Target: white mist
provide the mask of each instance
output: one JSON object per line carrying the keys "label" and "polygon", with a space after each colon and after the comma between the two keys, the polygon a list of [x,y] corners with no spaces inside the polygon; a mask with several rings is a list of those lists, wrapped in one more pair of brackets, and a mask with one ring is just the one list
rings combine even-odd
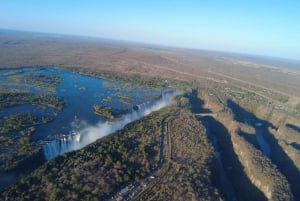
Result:
{"label": "white mist", "polygon": [[[150,102],[151,101],[138,105],[138,110],[133,110],[129,113],[125,115],[118,121],[109,121],[99,122],[96,126],[91,126],[85,125],[82,129],[78,131],[73,135],[68,136],[62,139],[55,140],[43,146],[44,154],[47,160],[51,159],[58,155],[71,151],[80,149],[93,142],[96,140],[123,128],[128,124],[145,116],[152,112],[157,111],[171,104],[172,100],[174,96],[179,95],[179,92],[175,91],[172,93],[163,93],[160,99]],[[84,122],[81,123],[84,124]]]}

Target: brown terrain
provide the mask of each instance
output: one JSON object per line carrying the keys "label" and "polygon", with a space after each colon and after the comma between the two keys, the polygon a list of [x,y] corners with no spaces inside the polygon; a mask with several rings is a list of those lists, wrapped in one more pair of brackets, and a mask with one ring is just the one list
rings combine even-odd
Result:
{"label": "brown terrain", "polygon": [[[131,178],[118,184],[118,179],[111,180],[111,189],[106,188],[104,192],[93,191],[93,196],[101,195],[100,199],[166,200],[300,200],[300,194],[298,184],[300,180],[300,62],[273,58],[259,57],[229,53],[207,51],[167,47],[74,36],[51,35],[36,33],[0,31],[0,67],[5,68],[27,66],[50,66],[62,68],[79,69],[83,71],[114,73],[121,77],[130,77],[139,75],[144,79],[159,78],[170,84],[172,80],[188,82],[188,87],[182,86],[186,93],[178,98],[170,110],[166,110],[156,118],[152,116],[144,121],[153,121],[153,131],[149,128],[145,128],[145,136],[154,131],[155,136],[146,140],[137,133],[133,124],[128,128],[133,135],[126,134],[124,138],[132,138],[137,134],[137,146],[141,143],[151,143],[157,150],[162,149],[160,157],[157,151],[155,156],[136,161],[142,171],[135,180],[131,172],[127,174]],[[55,188],[58,193],[54,200],[63,194],[59,188],[75,184],[64,183],[60,186],[56,181],[64,181],[64,177],[75,177],[77,183],[82,176],[77,173],[81,171],[74,158],[83,154],[84,150],[88,152],[100,146],[108,146],[108,139],[104,139],[80,151],[59,157],[46,163],[27,179],[2,191],[3,200],[11,200],[10,196],[22,195],[28,200],[33,200],[29,185],[34,184],[34,191],[39,184],[43,186],[37,196],[50,198]],[[122,177],[121,172],[127,169],[118,163],[117,171],[109,170],[110,166],[106,163],[95,174],[101,183],[97,183],[89,173],[83,184],[87,188],[76,195],[76,185],[68,198],[87,200],[85,193],[89,192],[92,185],[102,185],[106,178],[100,176],[102,172],[107,172],[115,178]],[[94,156],[90,163],[96,167],[100,159]],[[125,148],[131,153],[131,147],[125,143],[126,139],[121,138]],[[67,175],[61,174],[68,171],[74,162],[75,169]],[[125,195],[121,190],[129,186],[131,190]],[[41,178],[40,174],[46,174],[49,169],[52,174]],[[62,167],[67,160],[72,161],[71,165]],[[130,184],[130,179],[135,181],[135,185]],[[86,161],[81,161],[87,169]],[[137,171],[135,166],[131,171]],[[163,159],[162,165],[158,160]]]}

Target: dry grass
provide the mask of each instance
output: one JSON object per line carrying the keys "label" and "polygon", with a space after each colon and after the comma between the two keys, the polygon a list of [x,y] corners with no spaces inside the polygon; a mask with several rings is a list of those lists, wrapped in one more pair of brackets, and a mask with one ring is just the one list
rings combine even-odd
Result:
{"label": "dry grass", "polygon": [[189,80],[198,80],[204,82],[210,81],[222,83],[224,81],[248,88],[253,88],[257,91],[256,87],[268,90],[274,93],[286,94],[299,97],[300,91],[300,74],[294,69],[299,69],[300,64],[290,62],[223,53],[163,47],[159,47],[151,45],[142,45],[117,41],[102,40],[98,39],[29,33],[0,31],[0,67],[33,66],[39,65],[46,66],[54,66],[71,67],[78,66],[95,70],[106,70],[131,74],[137,73],[148,76],[161,76],[167,78],[177,78]]}

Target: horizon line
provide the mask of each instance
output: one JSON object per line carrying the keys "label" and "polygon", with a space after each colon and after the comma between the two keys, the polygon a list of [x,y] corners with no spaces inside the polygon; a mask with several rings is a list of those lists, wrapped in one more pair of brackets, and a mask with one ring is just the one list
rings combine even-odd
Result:
{"label": "horizon line", "polygon": [[300,58],[289,57],[285,57],[270,55],[252,53],[248,53],[233,51],[227,51],[215,49],[207,49],[192,47],[184,46],[170,45],[152,42],[148,42],[138,41],[127,39],[122,39],[105,37],[101,36],[89,35],[71,34],[67,33],[49,32],[39,31],[25,30],[13,29],[1,28],[0,26],[0,31],[24,32],[26,33],[39,34],[49,35],[55,36],[53,35],[68,37],[76,37],[90,39],[101,40],[105,40],[115,42],[120,42],[130,44],[142,45],[155,46],[163,48],[184,49],[182,50],[199,51],[212,52],[219,53],[236,55],[245,56],[250,56],[258,58],[262,58],[274,60],[279,60],[287,62],[292,62],[298,64],[300,64]]}

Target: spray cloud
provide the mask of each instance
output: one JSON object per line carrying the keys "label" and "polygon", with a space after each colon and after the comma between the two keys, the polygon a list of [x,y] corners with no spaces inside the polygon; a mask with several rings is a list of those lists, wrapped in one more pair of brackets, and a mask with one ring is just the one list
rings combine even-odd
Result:
{"label": "spray cloud", "polygon": [[180,92],[174,91],[170,93],[163,93],[159,100],[145,102],[145,103],[135,106],[137,108],[133,108],[132,111],[124,115],[120,120],[116,121],[108,121],[100,122],[94,126],[90,126],[83,122],[80,124],[85,125],[81,129],[73,134],[68,136],[61,139],[55,140],[43,146],[44,154],[47,160],[64,153],[67,152],[80,149],[93,142],[100,138],[112,133],[123,128],[128,124],[145,116],[152,112],[157,111],[171,104],[172,100],[174,96],[179,95]]}

